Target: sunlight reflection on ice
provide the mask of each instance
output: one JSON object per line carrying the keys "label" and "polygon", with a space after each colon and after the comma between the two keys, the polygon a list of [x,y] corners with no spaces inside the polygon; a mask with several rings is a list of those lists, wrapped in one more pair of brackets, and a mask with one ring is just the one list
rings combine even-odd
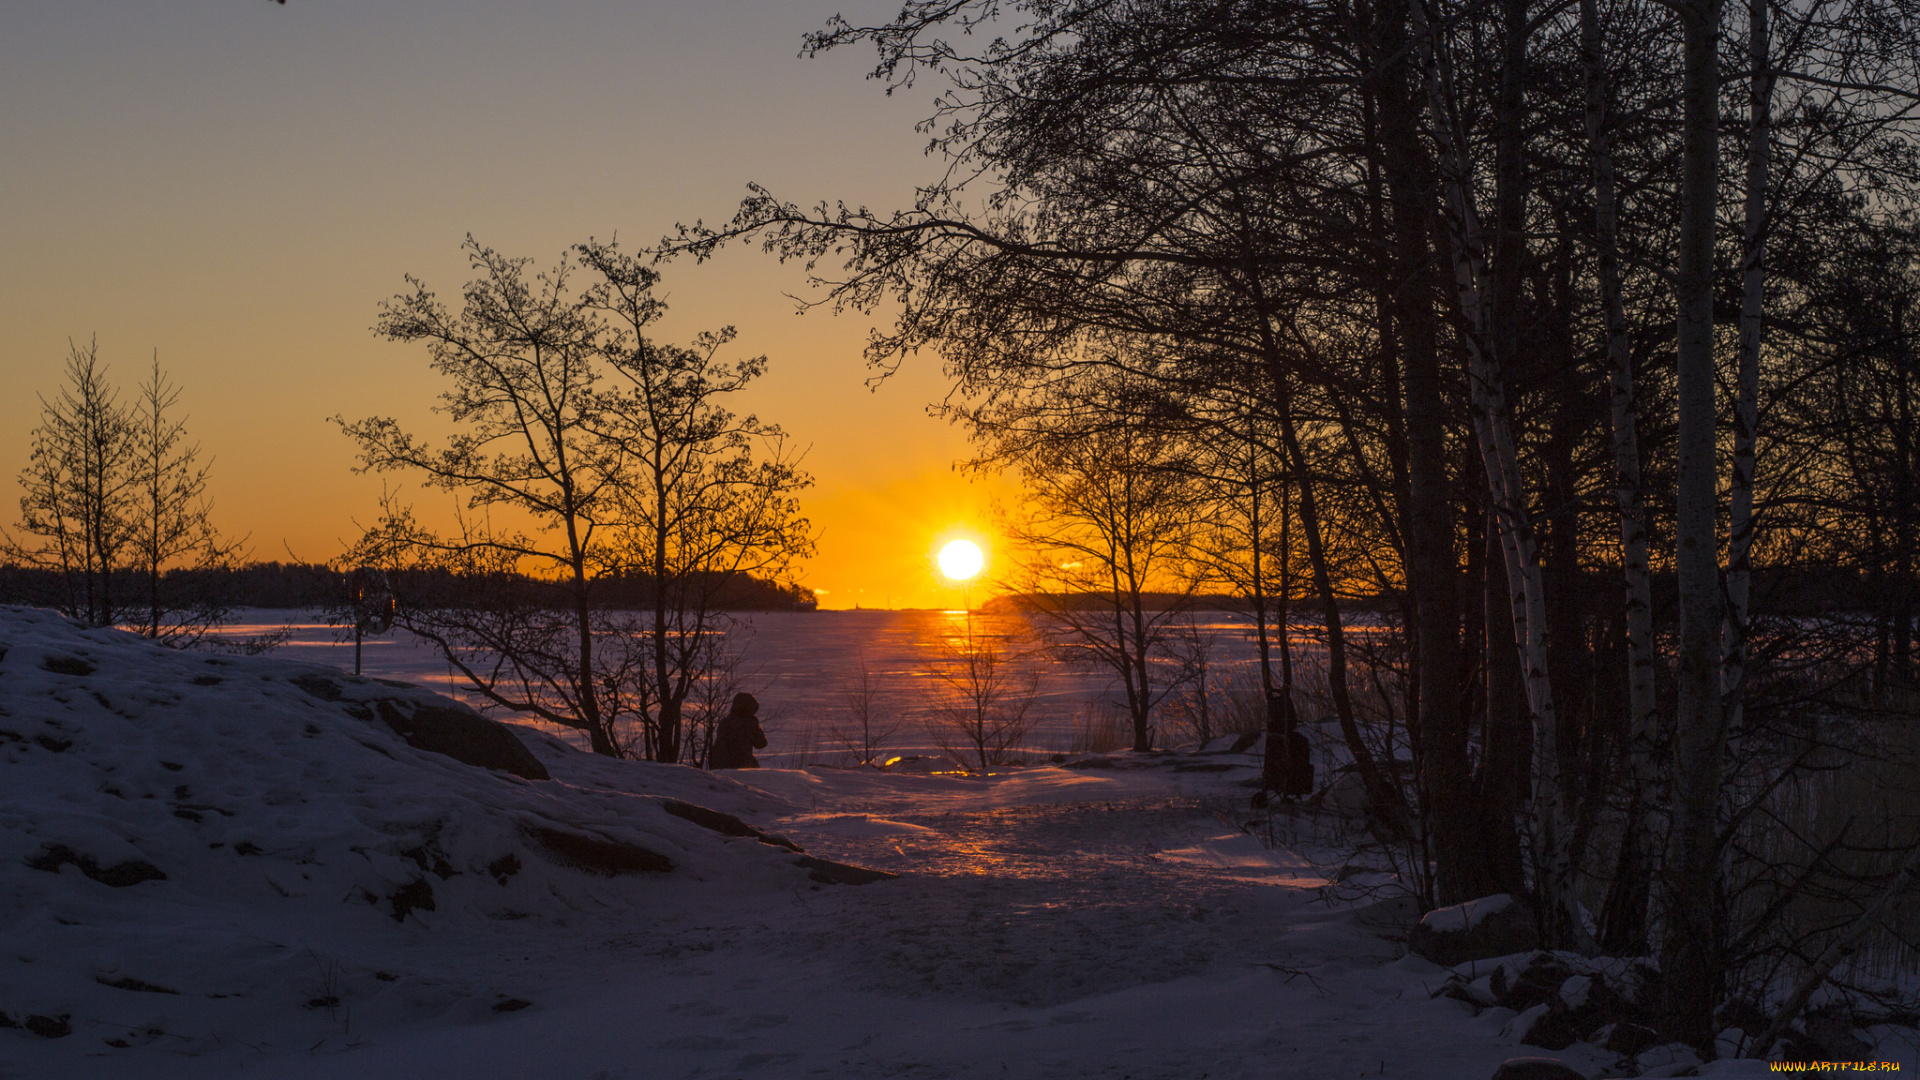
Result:
{"label": "sunlight reflection on ice", "polygon": [[[1075,727],[1093,709],[1118,698],[1112,679],[1105,673],[1062,661],[1037,640],[1021,617],[954,609],[949,611],[837,611],[810,613],[742,613],[735,638],[744,656],[740,674],[762,703],[761,718],[773,745],[759,756],[764,765],[789,767],[832,757],[836,745],[826,728],[845,719],[844,683],[864,664],[878,685],[877,704],[882,713],[901,722],[889,756],[939,755],[922,725],[933,683],[929,666],[952,650],[966,648],[969,633],[1033,668],[1039,676],[1030,749],[1040,754],[1069,750]],[[363,670],[367,675],[423,685],[483,708],[488,703],[467,689],[432,647],[398,631],[363,642]],[[275,654],[353,670],[352,633],[316,621],[308,612],[248,609],[222,633],[239,638],[291,628],[293,638]],[[1216,692],[1236,685],[1243,693],[1257,685],[1256,649],[1242,617],[1222,612],[1204,612],[1198,621],[1215,639],[1211,660]],[[1303,638],[1295,642],[1301,668],[1310,668],[1311,644]],[[576,732],[540,723],[571,743],[585,746]]]}

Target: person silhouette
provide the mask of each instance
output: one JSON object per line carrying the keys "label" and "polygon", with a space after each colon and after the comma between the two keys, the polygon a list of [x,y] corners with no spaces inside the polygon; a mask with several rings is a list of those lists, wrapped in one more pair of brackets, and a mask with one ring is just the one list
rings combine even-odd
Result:
{"label": "person silhouette", "polygon": [[758,768],[759,764],[753,750],[768,746],[767,738],[757,718],[758,701],[752,694],[742,692],[735,695],[729,714],[718,723],[707,764],[710,769],[729,768]]}

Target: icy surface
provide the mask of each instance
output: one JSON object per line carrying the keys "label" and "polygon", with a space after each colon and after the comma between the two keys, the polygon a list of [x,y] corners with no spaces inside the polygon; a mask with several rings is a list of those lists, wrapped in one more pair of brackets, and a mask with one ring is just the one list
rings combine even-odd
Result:
{"label": "icy surface", "polygon": [[[118,633],[76,630],[44,612],[0,611],[0,926],[0,1013],[68,1019],[72,1034],[52,1039],[0,1028],[0,1078],[679,1078],[1086,1078],[1387,1077],[1477,1080],[1508,1058],[1542,1053],[1513,1043],[1514,1012],[1431,996],[1448,973],[1404,951],[1407,903],[1328,903],[1326,885],[1341,867],[1301,844],[1270,848],[1243,831],[1252,757],[1140,754],[976,777],[824,769],[722,773],[595,758],[527,728],[518,732],[555,778],[529,782],[419,751],[353,710],[355,699],[421,691],[348,680],[338,702],[301,688],[300,679],[337,672],[298,662],[165,652]],[[698,803],[799,841],[813,855],[897,872],[900,878],[857,887],[816,884],[784,849],[708,831],[662,810],[665,798]],[[624,841],[671,857],[671,873],[598,876],[564,864],[528,838],[533,827]],[[85,856],[96,873],[142,862],[167,876],[113,886],[74,862],[35,870],[54,846]],[[1609,1075],[1610,1055],[1579,1046],[1557,1055],[1592,1076]],[[425,885],[434,905],[396,905],[393,898]]]}

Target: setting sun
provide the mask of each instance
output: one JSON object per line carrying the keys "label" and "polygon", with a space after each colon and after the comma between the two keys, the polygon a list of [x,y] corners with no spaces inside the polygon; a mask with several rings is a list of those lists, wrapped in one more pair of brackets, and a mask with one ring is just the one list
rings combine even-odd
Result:
{"label": "setting sun", "polygon": [[979,574],[984,565],[984,556],[979,546],[970,540],[957,539],[948,543],[940,550],[937,559],[941,572],[950,579],[957,581],[965,581]]}

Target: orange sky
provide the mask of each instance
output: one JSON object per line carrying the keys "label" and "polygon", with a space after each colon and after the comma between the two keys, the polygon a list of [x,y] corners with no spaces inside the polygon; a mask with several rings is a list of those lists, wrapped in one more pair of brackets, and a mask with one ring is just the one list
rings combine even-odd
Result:
{"label": "orange sky", "polygon": [[[215,459],[213,489],[222,528],[250,536],[255,558],[326,560],[371,512],[382,481],[350,474],[351,447],[326,418],[391,413],[431,432],[437,383],[420,350],[377,341],[367,329],[409,272],[451,298],[469,276],[458,249],[464,235],[551,266],[566,246],[592,235],[647,245],[679,221],[726,219],[750,180],[802,202],[826,197],[891,209],[936,171],[912,125],[926,111],[932,86],[890,99],[864,78],[869,52],[799,60],[800,36],[840,10],[856,21],[888,16],[898,4],[800,0],[438,2],[172,0],[166,4],[118,2],[0,5],[0,304],[0,521],[12,525],[38,394],[56,391],[68,341],[97,334],[103,356],[130,393],[154,349],[183,390],[192,433]],[[673,307],[658,337],[682,342],[701,329],[736,324],[739,355],[768,354],[771,369],[747,404],[804,444],[817,485],[804,500],[820,531],[820,553],[802,573],[828,606],[950,606],[955,598],[932,569],[936,544],[961,532],[982,537],[988,494],[949,468],[967,450],[963,433],[924,413],[946,390],[931,356],[869,393],[861,353],[870,320],[793,310],[801,275],[757,252],[735,249],[708,265],[669,264],[664,285]]]}

